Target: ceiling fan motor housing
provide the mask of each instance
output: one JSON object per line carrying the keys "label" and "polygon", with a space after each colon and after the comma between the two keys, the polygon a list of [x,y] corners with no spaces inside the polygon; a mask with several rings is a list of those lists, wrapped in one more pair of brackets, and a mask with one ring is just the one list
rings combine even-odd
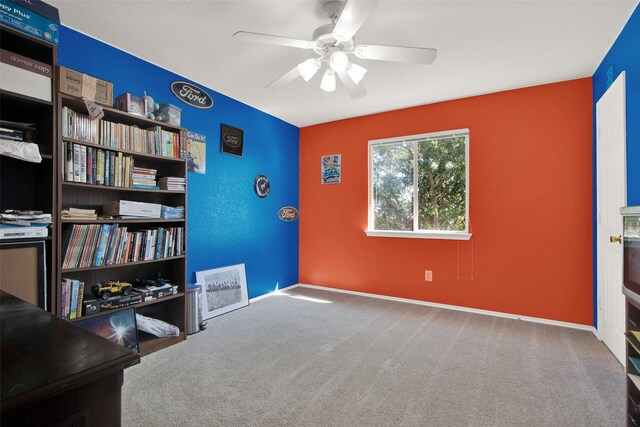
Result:
{"label": "ceiling fan motor housing", "polygon": [[340,50],[349,51],[353,49],[354,45],[353,39],[346,41],[340,41],[334,36],[333,31],[336,25],[332,24],[328,24],[320,27],[315,30],[312,37],[314,41],[314,45],[313,50],[320,55],[324,55],[332,48],[338,47]]}

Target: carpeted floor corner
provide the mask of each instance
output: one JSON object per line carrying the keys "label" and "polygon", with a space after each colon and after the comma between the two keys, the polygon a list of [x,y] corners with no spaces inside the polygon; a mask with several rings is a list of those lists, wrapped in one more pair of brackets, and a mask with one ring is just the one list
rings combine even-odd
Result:
{"label": "carpeted floor corner", "polygon": [[123,426],[131,426],[473,426],[623,426],[625,422],[625,380],[623,368],[606,347],[589,332],[300,287],[256,302],[248,307],[210,320],[206,330],[189,337],[187,341],[143,358],[140,364],[126,370],[123,391]]}

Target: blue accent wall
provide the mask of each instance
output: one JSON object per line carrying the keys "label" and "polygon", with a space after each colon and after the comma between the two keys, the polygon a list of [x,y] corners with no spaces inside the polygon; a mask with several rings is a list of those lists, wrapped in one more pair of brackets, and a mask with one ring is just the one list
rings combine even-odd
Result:
{"label": "blue accent wall", "polygon": [[593,225],[594,253],[593,258],[594,280],[594,323],[597,328],[597,230],[596,157],[596,103],[620,74],[625,70],[626,88],[626,128],[627,206],[640,206],[640,6],[637,6],[633,13],[610,49],[596,70],[592,78],[593,92],[593,195]]}
{"label": "blue accent wall", "polygon": [[[194,108],[178,100],[169,89],[174,80],[190,80],[66,27],[61,26],[57,60],[61,65],[114,83],[114,96],[127,92],[141,96],[145,91],[159,103],[171,103],[182,109],[181,125],[197,133],[206,135],[206,175],[188,173],[188,241],[187,280],[195,283],[195,271],[204,270],[241,263],[245,264],[250,298],[298,283],[298,221],[282,222],[276,214],[282,206],[299,206],[299,128],[195,82],[214,98],[214,108],[205,110]],[[244,151],[241,158],[220,153],[220,123],[244,130]],[[260,174],[268,176],[271,186],[270,194],[262,200],[255,195],[253,188],[254,178]]]}

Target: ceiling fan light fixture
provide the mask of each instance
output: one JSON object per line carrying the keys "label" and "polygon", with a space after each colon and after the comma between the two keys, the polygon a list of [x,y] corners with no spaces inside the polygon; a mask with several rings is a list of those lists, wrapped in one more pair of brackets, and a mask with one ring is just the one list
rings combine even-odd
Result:
{"label": "ceiling fan light fixture", "polygon": [[319,69],[321,65],[319,60],[315,58],[311,58],[301,63],[297,67],[299,72],[301,76],[305,81],[309,81],[316,73]]}
{"label": "ceiling fan light fixture", "polygon": [[336,80],[335,73],[332,69],[328,68],[325,72],[321,82],[320,87],[323,91],[327,92],[331,92],[335,91],[336,87]]}
{"label": "ceiling fan light fixture", "polygon": [[357,84],[361,81],[368,70],[365,68],[357,64],[353,63],[351,63],[347,69],[347,72],[356,85]]}
{"label": "ceiling fan light fixture", "polygon": [[340,72],[346,70],[349,64],[349,60],[347,56],[343,51],[337,51],[332,53],[329,60],[329,64],[332,70],[336,72]]}

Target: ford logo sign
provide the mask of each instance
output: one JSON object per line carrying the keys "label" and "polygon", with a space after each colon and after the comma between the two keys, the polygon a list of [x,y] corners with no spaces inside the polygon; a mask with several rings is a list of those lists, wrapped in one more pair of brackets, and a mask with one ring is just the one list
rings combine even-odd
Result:
{"label": "ford logo sign", "polygon": [[199,87],[187,82],[181,81],[176,81],[171,84],[171,90],[176,97],[187,104],[197,108],[204,109],[212,108],[214,103],[213,99],[209,94]]}
{"label": "ford logo sign", "polygon": [[239,146],[241,142],[238,136],[228,133],[224,133],[223,136],[223,143],[228,145],[232,147],[239,147]]}
{"label": "ford logo sign", "polygon": [[281,208],[278,213],[278,217],[283,221],[289,222],[292,221],[296,220],[298,218],[299,214],[298,210],[294,207],[290,206],[286,206],[282,208]]}

